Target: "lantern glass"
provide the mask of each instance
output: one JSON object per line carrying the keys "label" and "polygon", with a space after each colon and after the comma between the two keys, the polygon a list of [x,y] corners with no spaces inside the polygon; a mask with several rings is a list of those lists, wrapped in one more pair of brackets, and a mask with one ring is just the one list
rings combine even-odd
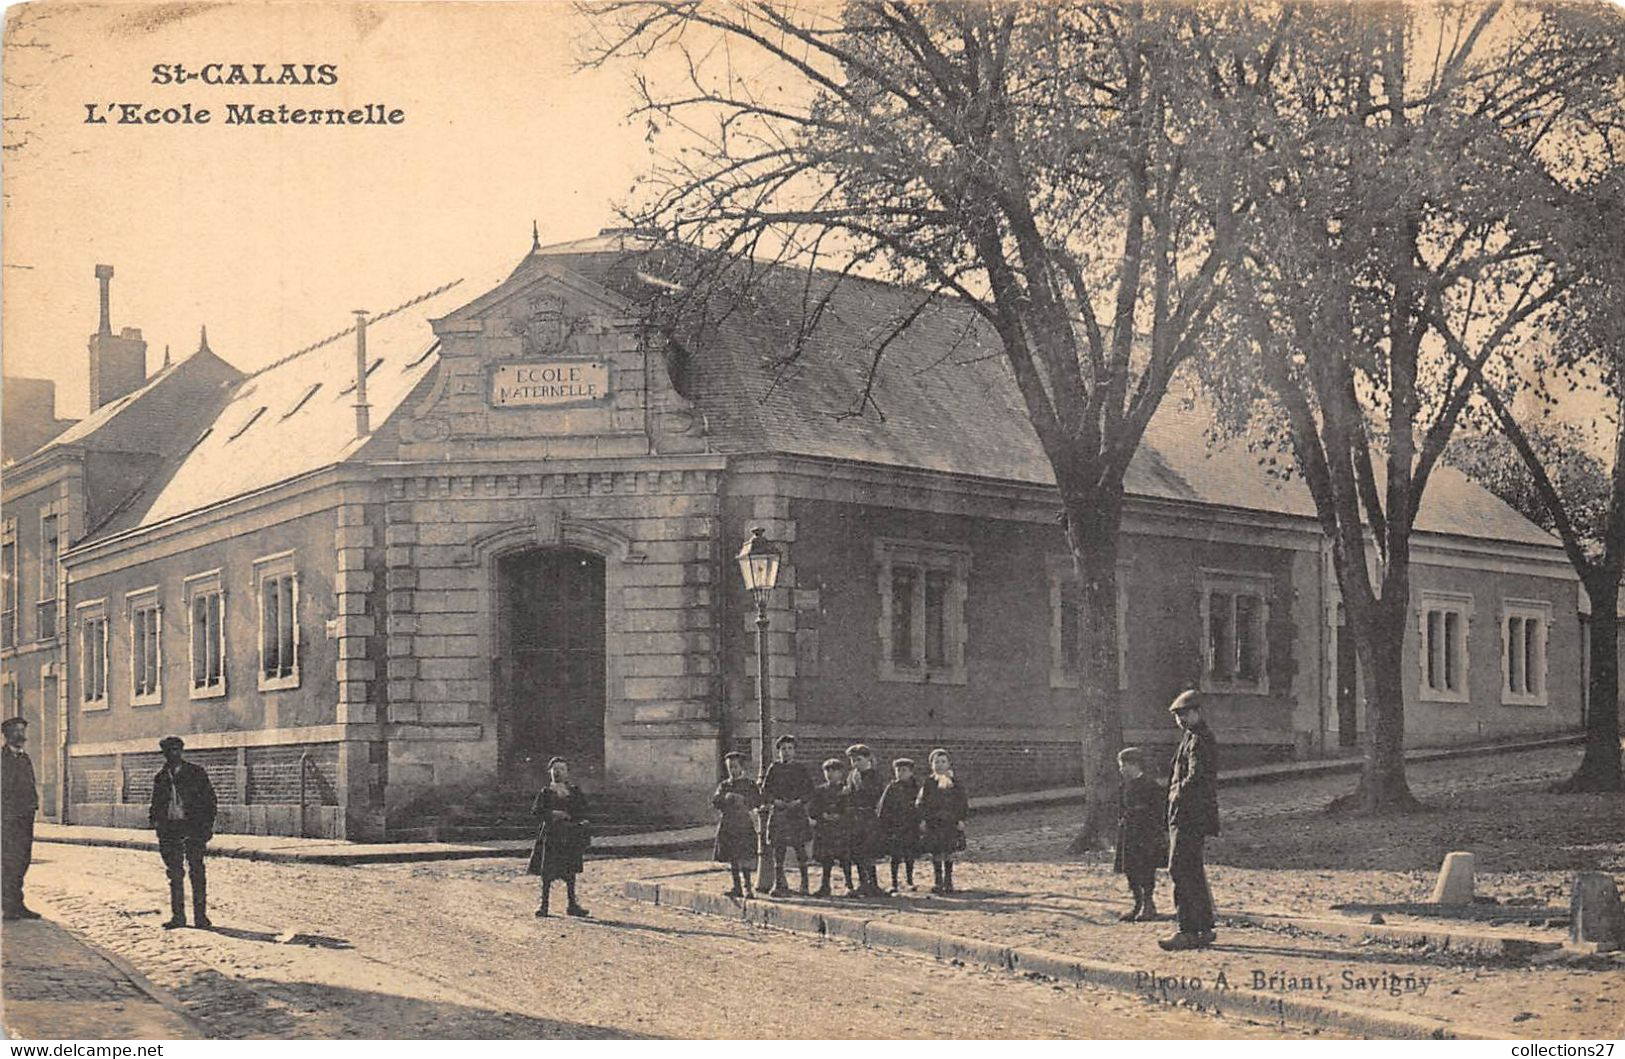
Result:
{"label": "lantern glass", "polygon": [[781,558],[776,545],[766,539],[761,528],[752,529],[752,537],[747,540],[736,557],[745,586],[760,600],[776,586]]}

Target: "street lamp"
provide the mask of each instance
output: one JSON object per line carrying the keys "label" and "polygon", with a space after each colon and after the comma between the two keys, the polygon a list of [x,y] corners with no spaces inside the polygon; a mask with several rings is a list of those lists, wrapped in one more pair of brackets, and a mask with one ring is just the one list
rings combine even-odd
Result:
{"label": "street lamp", "polygon": [[[759,783],[765,784],[769,753],[772,745],[768,649],[768,600],[777,581],[781,558],[780,547],[767,539],[763,528],[755,526],[736,557],[745,584],[756,604],[758,668],[757,681],[759,716]],[[765,890],[773,885],[775,872],[767,835],[767,812],[760,811],[758,888]]]}

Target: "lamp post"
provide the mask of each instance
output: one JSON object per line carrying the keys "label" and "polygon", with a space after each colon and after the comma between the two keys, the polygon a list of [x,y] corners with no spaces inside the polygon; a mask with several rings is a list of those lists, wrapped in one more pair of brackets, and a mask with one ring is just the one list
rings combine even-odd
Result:
{"label": "lamp post", "polygon": [[[757,683],[759,718],[759,783],[765,783],[768,760],[772,745],[771,696],[769,684],[768,635],[768,600],[777,581],[781,558],[780,547],[767,539],[763,528],[755,526],[736,557],[744,583],[755,601],[758,663]],[[767,889],[773,885],[774,871],[767,835],[767,815],[765,809],[759,813],[759,846],[758,889]]]}

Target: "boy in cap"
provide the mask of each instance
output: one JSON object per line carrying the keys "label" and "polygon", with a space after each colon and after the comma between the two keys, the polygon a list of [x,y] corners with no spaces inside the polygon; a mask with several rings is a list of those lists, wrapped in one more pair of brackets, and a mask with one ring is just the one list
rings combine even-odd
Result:
{"label": "boy in cap", "polygon": [[880,897],[885,893],[879,888],[875,860],[880,853],[881,837],[878,809],[885,785],[875,770],[874,754],[867,745],[859,743],[848,747],[847,754],[851,767],[847,782],[850,856],[858,868],[859,882],[857,890],[848,896]]}
{"label": "boy in cap", "polygon": [[848,797],[846,786],[848,768],[846,762],[837,757],[832,757],[823,762],[822,769],[826,781],[814,788],[806,804],[813,832],[812,856],[822,866],[822,884],[813,896],[827,897],[831,894],[830,885],[832,865],[839,860],[842,866],[848,890],[853,889],[848,843],[847,806]]}
{"label": "boy in cap", "polygon": [[1158,916],[1153,899],[1157,866],[1166,862],[1166,795],[1160,784],[1145,774],[1145,751],[1139,747],[1128,747],[1118,753],[1118,765],[1122,780],[1120,792],[1120,809],[1114,869],[1126,876],[1134,901],[1133,908],[1120,917],[1123,921],[1152,920]]}
{"label": "boy in cap", "polygon": [[756,782],[745,775],[745,754],[735,751],[723,755],[728,775],[719,783],[711,803],[720,813],[715,842],[714,856],[716,860],[729,865],[733,884],[727,896],[753,898],[754,894],[749,863],[756,855],[756,835],[751,814],[761,803],[760,791]]}
{"label": "boy in cap", "polygon": [[915,887],[913,874],[918,841],[919,820],[916,805],[920,785],[914,774],[914,761],[908,758],[898,758],[893,761],[894,777],[882,794],[878,810],[883,844],[890,857],[891,894],[899,893],[899,865],[906,865],[906,883],[912,891]]}
{"label": "boy in cap", "polygon": [[212,838],[217,809],[216,796],[206,771],[183,757],[184,742],[179,736],[167,736],[158,743],[166,761],[155,777],[148,819],[157,831],[160,852],[169,879],[172,916],[164,925],[165,929],[185,927],[185,879],[189,874],[192,886],[194,925],[206,929],[212,925],[206,914],[206,876],[204,860],[205,847]]}
{"label": "boy in cap", "polygon": [[777,760],[768,767],[762,787],[762,796],[766,811],[766,831],[776,876],[770,895],[777,897],[788,896],[791,892],[785,877],[786,847],[794,847],[800,875],[800,893],[805,897],[809,892],[809,844],[813,837],[806,804],[814,788],[813,778],[804,765],[795,760],[797,745],[795,736],[786,734],[774,741]]}
{"label": "boy in cap", "polygon": [[1188,689],[1175,698],[1169,710],[1184,733],[1173,760],[1168,791],[1167,814],[1170,848],[1168,864],[1179,926],[1177,933],[1158,942],[1163,949],[1172,951],[1207,947],[1215,941],[1213,902],[1205,871],[1205,838],[1220,833],[1217,798],[1218,756],[1217,742],[1201,715],[1203,700],[1200,692]]}
{"label": "boy in cap", "polygon": [[6,719],[0,726],[5,748],[0,752],[0,813],[0,894],[3,898],[3,916],[5,920],[36,919],[41,917],[24,903],[24,877],[31,863],[35,818],[39,803],[36,777],[31,759],[23,748],[27,739],[27,721],[19,716]]}

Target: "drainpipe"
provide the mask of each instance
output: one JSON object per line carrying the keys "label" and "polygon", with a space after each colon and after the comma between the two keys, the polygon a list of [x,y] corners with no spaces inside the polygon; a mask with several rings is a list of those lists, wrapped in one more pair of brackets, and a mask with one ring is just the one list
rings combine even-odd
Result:
{"label": "drainpipe", "polygon": [[366,393],[367,361],[366,336],[367,314],[366,310],[354,310],[356,339],[356,373],[355,402],[356,434],[358,438],[366,438],[370,433],[369,410]]}
{"label": "drainpipe", "polygon": [[306,776],[311,757],[310,753],[307,749],[301,753],[298,766],[299,774],[298,784],[299,792],[298,823],[298,837],[306,837],[306,799],[307,783]]}

